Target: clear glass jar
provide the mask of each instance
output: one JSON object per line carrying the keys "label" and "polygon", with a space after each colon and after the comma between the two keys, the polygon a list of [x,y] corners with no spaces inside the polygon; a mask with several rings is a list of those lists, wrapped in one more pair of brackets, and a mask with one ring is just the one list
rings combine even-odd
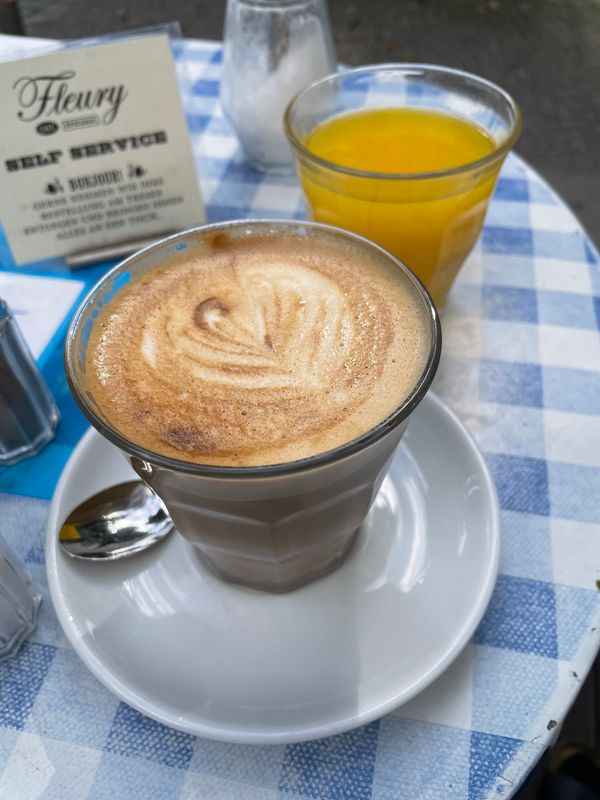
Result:
{"label": "clear glass jar", "polygon": [[0,537],[0,661],[14,654],[18,649],[23,641],[35,628],[38,608],[41,600],[40,596],[35,590],[31,580],[6,542]]}
{"label": "clear glass jar", "polygon": [[289,101],[309,84],[335,71],[335,58],[326,0],[228,0],[225,27],[221,98],[225,112],[237,135],[248,161],[258,169],[271,172],[293,172],[293,156],[284,132],[283,117]]}
{"label": "clear glass jar", "polygon": [[60,416],[49,389],[34,360],[17,324],[5,302],[0,298],[0,466],[11,464],[36,453],[53,438]]}

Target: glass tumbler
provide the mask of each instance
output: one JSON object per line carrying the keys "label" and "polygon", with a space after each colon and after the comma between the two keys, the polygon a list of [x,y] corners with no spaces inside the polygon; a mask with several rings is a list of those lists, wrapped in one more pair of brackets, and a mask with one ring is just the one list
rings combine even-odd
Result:
{"label": "glass tumbler", "polygon": [[0,466],[11,464],[36,453],[53,438],[60,416],[49,389],[34,360],[17,324],[6,303],[0,297]]}
{"label": "glass tumbler", "polygon": [[30,577],[26,574],[15,555],[4,540],[0,536],[0,661],[14,654],[18,649],[22,642],[35,628],[38,608],[41,600],[40,595],[35,591]]}
{"label": "glass tumbler", "polygon": [[[438,307],[442,306],[458,271],[478,238],[500,169],[507,154],[520,134],[521,118],[517,104],[503,89],[480,77],[454,69],[424,64],[384,64],[350,70],[329,76],[309,87],[292,101],[285,115],[286,133],[295,151],[298,172],[311,215],[315,220],[357,232],[391,251],[414,271],[428,289]],[[358,123],[363,112],[387,110],[409,110],[416,119],[419,111],[441,113],[467,123],[489,140],[491,149],[486,155],[451,168],[437,171],[398,173],[381,169],[376,171],[353,161],[351,167],[337,161],[346,158],[352,130],[347,124],[351,114]],[[311,133],[342,115],[346,116],[344,133],[339,133],[332,150],[329,142],[327,157],[311,149]],[[372,116],[373,142],[380,143],[375,164],[385,164],[384,154],[391,141],[381,133],[381,117]],[[373,164],[373,152],[362,151],[365,164]],[[431,118],[424,114],[420,124],[428,126]]]}
{"label": "glass tumbler", "polygon": [[286,106],[297,93],[314,81],[335,70],[335,57],[327,9],[326,0],[228,0],[225,26],[221,96],[225,112],[236,133],[247,160],[256,168],[270,172],[293,172],[293,155],[283,130],[283,118]]}
{"label": "glass tumbler", "polygon": [[[329,572],[342,563],[377,494],[411,414],[429,389],[438,365],[441,348],[441,332],[437,312],[426,291],[412,273],[392,255],[355,234],[314,223],[267,220],[247,220],[210,225],[170,237],[130,257],[105,275],[84,301],[72,321],[66,341],[67,380],[76,400],[96,430],[123,451],[137,473],[162,499],[176,527],[222,578],[258,589],[281,592],[297,588]],[[205,465],[167,456],[144,448],[110,422],[95,397],[86,353],[100,308],[109,308],[123,287],[132,282],[151,278],[152,270],[181,258],[210,251],[216,238],[221,248],[242,239],[269,236],[296,237],[302,247],[302,241],[315,240],[343,248],[350,246],[398,274],[408,294],[423,313],[428,359],[409,396],[387,417],[364,434],[333,449],[294,461],[247,467]]]}

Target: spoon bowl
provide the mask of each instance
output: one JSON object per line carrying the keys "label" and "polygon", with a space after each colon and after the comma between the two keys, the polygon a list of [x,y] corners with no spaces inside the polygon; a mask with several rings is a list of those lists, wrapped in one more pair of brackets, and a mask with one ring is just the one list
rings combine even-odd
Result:
{"label": "spoon bowl", "polygon": [[71,557],[86,560],[114,560],[134,555],[156,544],[171,532],[173,524],[160,498],[143,481],[135,480],[116,485],[102,491],[84,501],[71,512],[59,530],[59,542],[64,552]]}

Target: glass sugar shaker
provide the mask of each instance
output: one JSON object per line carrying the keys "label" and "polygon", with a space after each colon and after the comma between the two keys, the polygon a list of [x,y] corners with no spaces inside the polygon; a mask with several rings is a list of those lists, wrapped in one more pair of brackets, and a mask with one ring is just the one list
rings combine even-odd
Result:
{"label": "glass sugar shaker", "polygon": [[263,171],[284,173],[293,171],[293,156],[283,130],[284,112],[291,99],[309,84],[336,70],[335,57],[326,0],[228,0],[226,13],[221,98],[225,112],[237,135],[247,160],[255,167]]}
{"label": "glass sugar shaker", "polygon": [[16,322],[6,303],[0,297],[0,467],[14,463],[22,458],[36,453],[53,438],[60,416],[49,389],[35,362]]}

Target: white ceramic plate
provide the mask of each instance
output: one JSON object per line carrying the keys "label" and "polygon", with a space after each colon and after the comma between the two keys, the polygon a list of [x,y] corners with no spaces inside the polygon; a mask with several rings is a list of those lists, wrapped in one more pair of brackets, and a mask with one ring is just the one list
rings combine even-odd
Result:
{"label": "white ceramic plate", "polygon": [[123,562],[86,564],[64,556],[57,546],[57,528],[71,509],[96,491],[133,476],[122,454],[90,429],[68,461],[51,505],[46,552],[50,590],[60,622],[73,647],[95,676],[119,697],[148,716],[189,733],[225,741],[247,743],[294,742],[339,733],[377,718],[417,694],[447,667],[471,637],[487,606],[496,578],[499,553],[499,512],[493,483],[477,447],[456,417],[430,393],[416,410],[387,477],[347,561],[336,572],[287,595],[275,595],[226,584],[204,567],[190,545],[176,533],[153,549]]}

